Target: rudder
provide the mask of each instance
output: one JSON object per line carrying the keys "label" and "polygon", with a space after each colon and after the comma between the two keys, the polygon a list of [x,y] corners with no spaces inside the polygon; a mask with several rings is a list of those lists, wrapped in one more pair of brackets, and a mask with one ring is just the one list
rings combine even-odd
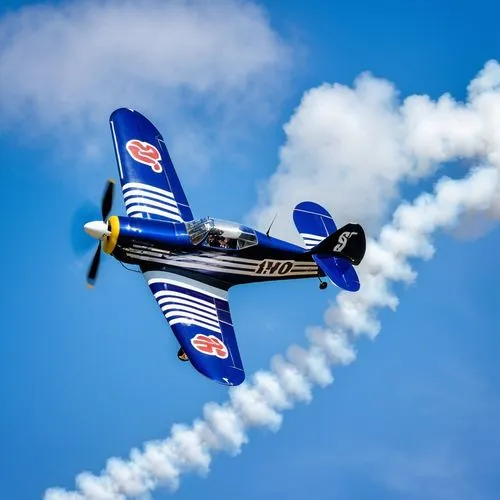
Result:
{"label": "rudder", "polygon": [[316,246],[328,236],[336,231],[336,224],[328,211],[318,204],[310,201],[305,201],[298,204],[293,211],[293,219],[297,229],[301,236],[307,249],[310,249]]}
{"label": "rudder", "polygon": [[359,265],[364,257],[366,250],[366,237],[362,226],[358,224],[348,223],[324,239],[309,251],[314,254],[329,254],[346,259],[354,265]]}

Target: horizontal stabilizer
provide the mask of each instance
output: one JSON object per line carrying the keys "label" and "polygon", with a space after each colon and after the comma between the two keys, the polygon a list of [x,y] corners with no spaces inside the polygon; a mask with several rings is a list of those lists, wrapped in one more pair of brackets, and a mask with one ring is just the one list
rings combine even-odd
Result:
{"label": "horizontal stabilizer", "polygon": [[352,264],[342,257],[338,257],[322,254],[324,255],[312,255],[313,258],[317,264],[330,279],[334,284],[343,289],[348,291],[355,292],[360,289],[360,284],[358,276]]}

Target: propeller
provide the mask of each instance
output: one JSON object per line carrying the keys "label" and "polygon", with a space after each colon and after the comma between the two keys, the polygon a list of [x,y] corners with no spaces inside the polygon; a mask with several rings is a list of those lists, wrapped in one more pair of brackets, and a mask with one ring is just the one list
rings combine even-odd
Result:
{"label": "propeller", "polygon": [[110,179],[107,182],[101,201],[101,212],[102,220],[98,220],[87,222],[84,226],[85,232],[91,236],[99,240],[99,242],[87,273],[87,283],[89,287],[93,287],[96,280],[100,264],[101,251],[102,247],[102,242],[110,233],[107,222],[105,222],[111,210],[113,202],[114,181]]}

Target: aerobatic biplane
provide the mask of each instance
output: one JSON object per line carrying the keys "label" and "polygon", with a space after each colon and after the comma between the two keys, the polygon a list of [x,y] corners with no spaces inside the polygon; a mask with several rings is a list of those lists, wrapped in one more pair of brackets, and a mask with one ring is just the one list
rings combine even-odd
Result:
{"label": "aerobatic biplane", "polygon": [[110,123],[122,192],[127,216],[109,215],[112,208],[114,182],[108,181],[101,204],[102,220],[87,222],[83,228],[90,235],[100,241],[87,275],[88,285],[93,286],[98,272],[101,250],[122,262],[139,266],[152,293],[180,345],[177,358],[190,362],[200,373],[217,382],[230,386],[242,384],[245,376],[229,308],[228,291],[234,285],[274,280],[319,277],[321,290],[328,286],[321,278],[327,276],[337,287],[354,292],[361,288],[354,266],[358,265],[364,257],[366,246],[365,234],[361,225],[349,223],[338,229],[330,214],[318,204],[307,201],[298,204],[293,211],[293,220],[304,241],[305,248],[273,237],[241,224],[209,217],[195,219],[173,165],[163,137],[153,124],[139,112],[121,107],[111,114]]}

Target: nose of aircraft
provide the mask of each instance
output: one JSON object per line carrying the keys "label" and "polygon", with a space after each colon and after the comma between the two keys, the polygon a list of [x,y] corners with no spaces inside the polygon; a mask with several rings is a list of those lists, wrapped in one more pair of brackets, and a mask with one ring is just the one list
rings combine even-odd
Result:
{"label": "nose of aircraft", "polygon": [[108,234],[107,223],[103,221],[92,221],[84,224],[84,229],[86,233],[95,238],[100,240],[104,238]]}

